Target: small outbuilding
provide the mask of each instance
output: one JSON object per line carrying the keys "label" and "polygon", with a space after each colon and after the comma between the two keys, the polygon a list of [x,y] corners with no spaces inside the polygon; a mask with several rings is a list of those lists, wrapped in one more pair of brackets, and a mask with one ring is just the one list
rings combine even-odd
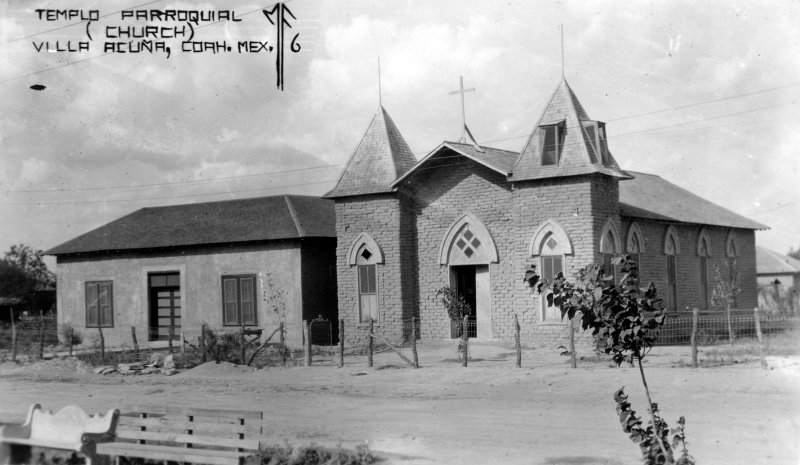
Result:
{"label": "small outbuilding", "polygon": [[106,345],[132,344],[131,328],[135,328],[139,342],[165,341],[171,339],[193,341],[199,335],[203,324],[216,330],[262,329],[269,333],[278,326],[280,318],[275,309],[275,297],[284,302],[288,345],[300,345],[302,341],[302,321],[322,317],[332,321],[334,335],[337,314],[335,213],[332,201],[310,196],[283,195],[277,196],[169,206],[141,209],[44,252],[56,257],[58,323],[71,325],[85,334],[102,327]]}

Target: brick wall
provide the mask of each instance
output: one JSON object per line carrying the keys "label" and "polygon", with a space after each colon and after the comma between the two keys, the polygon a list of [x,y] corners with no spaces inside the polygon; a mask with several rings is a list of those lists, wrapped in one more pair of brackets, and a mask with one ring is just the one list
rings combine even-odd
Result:
{"label": "brick wall", "polygon": [[[645,284],[654,282],[666,305],[666,292],[667,286],[666,271],[667,267],[664,243],[667,227],[672,224],[678,235],[681,250],[676,259],[677,267],[677,307],[679,311],[701,306],[700,271],[700,259],[697,253],[697,243],[703,226],[699,225],[665,222],[636,218],[643,235],[645,253],[640,255],[640,281]],[[754,308],[757,304],[757,296],[754,230],[734,229],[734,233],[738,255],[736,265],[742,290],[737,299],[737,307],[742,308]],[[709,238],[708,281],[710,295],[714,285],[714,265],[719,266],[725,275],[728,264],[728,258],[726,254],[726,243],[730,228],[705,226]],[[622,220],[622,237],[626,238],[633,219],[625,216]]]}
{"label": "brick wall", "polygon": [[[359,328],[359,313],[357,269],[348,263],[349,250],[360,233],[369,234],[384,253],[384,263],[377,265],[378,304],[380,311],[380,320],[374,329],[397,343],[405,338],[402,321],[410,319],[415,312],[412,297],[415,293],[414,277],[417,271],[414,265],[413,228],[408,227],[408,213],[402,210],[409,200],[399,194],[379,194],[335,199],[337,238],[336,252],[339,317],[345,319],[345,344],[350,346],[363,344],[365,327]],[[409,283],[400,277],[404,275],[411,278]]]}

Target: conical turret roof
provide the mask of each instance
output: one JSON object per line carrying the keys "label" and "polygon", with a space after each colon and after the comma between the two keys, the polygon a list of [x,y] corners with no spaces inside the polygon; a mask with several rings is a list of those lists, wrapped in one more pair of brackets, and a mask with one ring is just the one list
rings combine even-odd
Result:
{"label": "conical turret roof", "polygon": [[[627,179],[632,177],[620,168],[608,149],[604,123],[591,120],[565,78],[556,89],[536,125],[528,138],[519,158],[509,179],[513,181],[540,179],[596,173]],[[557,153],[554,163],[551,157],[550,163],[543,163],[545,133],[552,125],[557,128],[553,138],[556,142],[552,144],[548,143],[548,149],[552,150],[557,144]]]}
{"label": "conical turret roof", "polygon": [[330,198],[391,192],[395,189],[391,186],[395,180],[404,174],[416,164],[416,160],[410,148],[386,110],[381,106],[371,122],[365,133],[343,170],[336,185],[325,197]]}

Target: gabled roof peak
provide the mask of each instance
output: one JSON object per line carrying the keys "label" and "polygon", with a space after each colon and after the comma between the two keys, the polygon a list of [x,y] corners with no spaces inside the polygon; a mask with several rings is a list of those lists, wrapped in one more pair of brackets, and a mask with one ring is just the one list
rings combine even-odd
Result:
{"label": "gabled roof peak", "polygon": [[379,105],[378,109],[359,143],[342,171],[336,185],[325,197],[330,198],[393,192],[392,182],[404,174],[416,164],[416,160],[411,150],[392,119],[383,106]]}
{"label": "gabled roof peak", "polygon": [[559,177],[598,173],[621,178],[631,178],[628,174],[621,170],[608,149],[604,123],[591,120],[566,79],[562,79],[552,94],[539,119],[527,140],[514,169],[511,179],[516,181]]}

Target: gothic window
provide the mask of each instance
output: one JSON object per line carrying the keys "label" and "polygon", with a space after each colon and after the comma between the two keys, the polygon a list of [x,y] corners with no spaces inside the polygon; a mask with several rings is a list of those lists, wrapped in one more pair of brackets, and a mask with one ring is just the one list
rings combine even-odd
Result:
{"label": "gothic window", "polygon": [[[557,277],[559,273],[565,273],[565,263],[566,255],[572,255],[572,246],[569,237],[560,225],[554,221],[546,220],[535,232],[529,246],[529,252],[532,257],[538,257],[538,269],[542,278],[550,282]],[[560,322],[560,312],[548,297],[549,291],[541,294],[541,320]]]}
{"label": "gothic window", "polygon": [[676,312],[678,308],[677,289],[677,260],[676,256],[680,253],[680,246],[676,230],[673,226],[669,226],[666,230],[664,248],[664,252],[666,256],[667,292],[667,309]]}
{"label": "gothic window", "polygon": [[637,268],[637,274],[640,278],[642,276],[641,255],[644,251],[644,241],[642,233],[638,223],[633,222],[629,228],[626,244],[626,252],[630,257],[630,259]]}
{"label": "gothic window", "polygon": [[[726,241],[726,255],[728,259],[728,278],[731,285],[733,287],[737,286],[738,282],[738,275],[736,267],[736,258],[738,255],[737,247],[733,230],[730,230]],[[736,294],[733,294],[731,304],[731,306],[735,308],[737,304],[736,299]]]}
{"label": "gothic window", "polygon": [[440,252],[440,264],[452,266],[463,265],[474,265],[496,263],[498,259],[496,246],[489,231],[480,220],[470,214],[464,214],[452,223],[441,245]]}
{"label": "gothic window", "polygon": [[379,294],[380,284],[378,278],[379,265],[384,264],[384,256],[380,247],[368,234],[362,233],[356,238],[351,247],[348,257],[348,263],[356,268],[356,283],[358,295],[358,320],[360,324],[368,324],[371,320],[376,323],[380,323]]}
{"label": "gothic window", "polygon": [[700,288],[700,309],[708,309],[710,297],[709,294],[709,287],[708,276],[709,272],[708,267],[708,258],[710,255],[710,240],[706,230],[702,229],[699,234],[697,248],[697,254],[699,258]]}
{"label": "gothic window", "polygon": [[609,217],[601,230],[600,249],[602,257],[604,273],[613,277],[615,285],[618,283],[619,267],[612,264],[613,258],[620,254],[620,247],[616,227]]}

